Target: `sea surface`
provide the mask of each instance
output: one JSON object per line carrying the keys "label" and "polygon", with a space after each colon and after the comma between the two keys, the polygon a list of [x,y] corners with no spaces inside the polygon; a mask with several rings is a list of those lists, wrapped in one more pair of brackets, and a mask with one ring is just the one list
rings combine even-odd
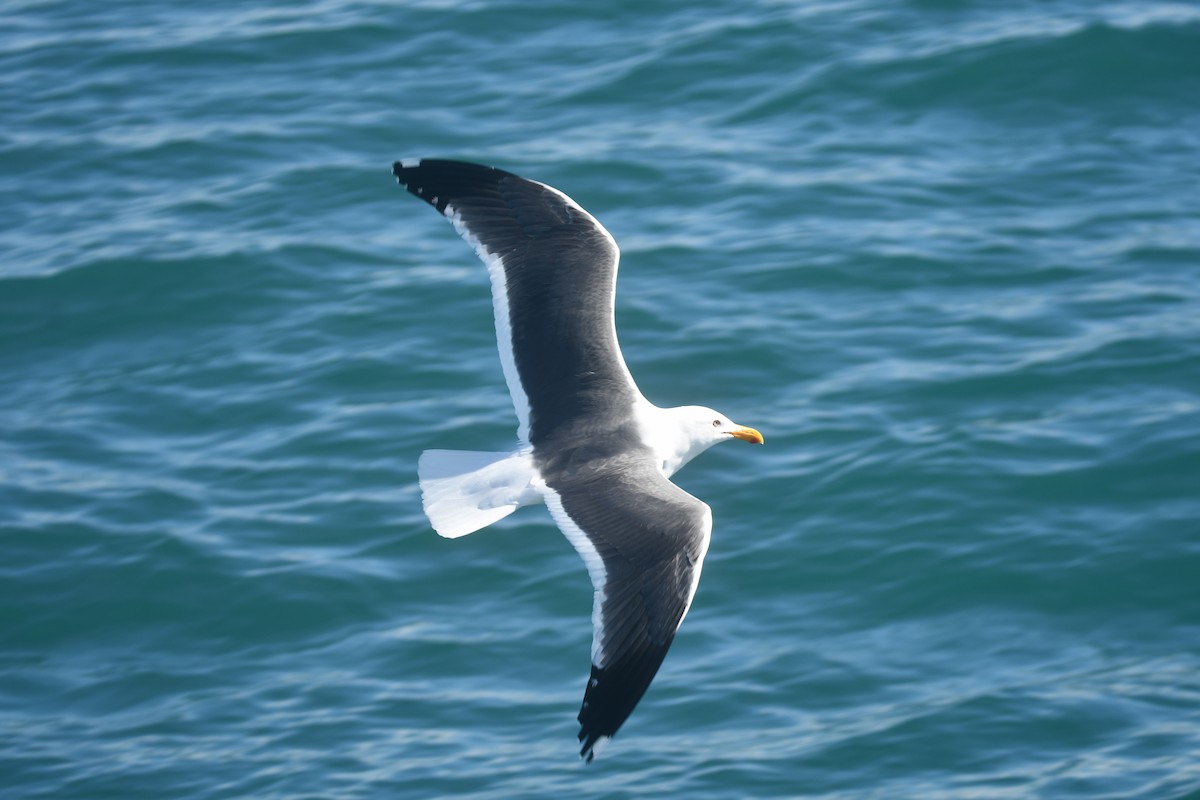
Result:
{"label": "sea surface", "polygon": [[[376,798],[1200,798],[1200,5],[1193,2],[885,0],[664,2],[105,2],[12,0],[0,25],[0,795],[7,799]],[[579,763],[575,719],[589,670],[591,590],[582,561],[538,507],[458,541],[436,537],[421,512],[415,462],[424,448],[508,449],[516,424],[497,358],[485,270],[448,224],[394,184],[391,161],[423,155],[481,160],[560,187],[606,224],[623,248],[616,319],[625,355],[646,396],[661,405],[704,403],[764,432],[767,446],[722,445],[684,469],[677,482],[713,507],[715,532],[695,603],[649,694],[593,765]]]}

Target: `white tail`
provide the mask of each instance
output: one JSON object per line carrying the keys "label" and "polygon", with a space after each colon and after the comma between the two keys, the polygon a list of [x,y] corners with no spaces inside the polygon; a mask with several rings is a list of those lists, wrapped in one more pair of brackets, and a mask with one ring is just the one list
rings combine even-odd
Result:
{"label": "white tail", "polygon": [[430,450],[422,453],[418,463],[418,472],[424,510],[436,532],[443,537],[457,538],[481,529],[512,513],[518,507],[539,501],[541,497],[532,486],[536,473],[529,453]]}

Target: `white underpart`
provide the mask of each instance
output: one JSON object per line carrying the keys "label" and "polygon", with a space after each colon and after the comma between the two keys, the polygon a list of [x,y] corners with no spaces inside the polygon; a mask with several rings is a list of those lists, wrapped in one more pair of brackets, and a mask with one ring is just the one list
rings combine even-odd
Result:
{"label": "white underpart", "polygon": [[601,650],[604,631],[604,624],[602,608],[606,596],[605,591],[607,572],[603,561],[591,540],[568,515],[563,506],[560,496],[552,489],[546,486],[543,490],[543,497],[553,519],[564,535],[577,551],[585,563],[595,591],[592,615],[593,635],[591,658],[593,664],[602,669],[605,665]]}
{"label": "white underpart", "polygon": [[461,237],[471,246],[487,268],[491,283],[498,350],[505,378],[518,419],[518,439],[522,446],[528,446],[530,411],[528,397],[524,390],[516,367],[512,340],[506,282],[506,275],[502,259],[489,251],[469,230],[462,220],[460,213],[449,204],[445,208],[445,214]]}
{"label": "white underpart", "polygon": [[424,510],[436,532],[445,538],[458,538],[492,524],[522,506],[539,502],[541,481],[528,450],[520,450],[514,453],[436,450],[423,452],[417,466]]}

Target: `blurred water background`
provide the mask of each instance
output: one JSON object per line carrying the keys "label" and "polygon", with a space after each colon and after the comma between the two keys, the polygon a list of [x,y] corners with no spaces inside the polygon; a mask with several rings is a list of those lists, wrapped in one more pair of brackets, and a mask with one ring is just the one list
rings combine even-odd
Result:
{"label": "blurred water background", "polygon": [[[4,798],[748,798],[1200,798],[1200,6],[1190,2],[883,0],[671,2],[124,2],[8,1],[0,35],[0,786]],[[439,540],[421,515],[414,465],[422,448],[505,449],[516,427],[496,356],[485,271],[444,220],[397,188],[388,167],[402,155],[479,159],[558,186],[599,217],[624,247],[617,316],[625,354],[645,394],[660,404],[706,403],[764,431],[767,447],[722,446],[685,469],[678,482],[713,506],[716,531],[695,605],[648,696],[612,744],[589,768],[577,762],[575,717],[588,672],[590,589],[582,562],[537,508],[465,540]]]}

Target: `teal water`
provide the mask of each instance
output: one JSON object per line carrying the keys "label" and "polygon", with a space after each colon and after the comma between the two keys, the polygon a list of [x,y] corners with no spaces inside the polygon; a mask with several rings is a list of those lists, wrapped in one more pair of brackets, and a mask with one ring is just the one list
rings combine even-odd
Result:
{"label": "teal water", "polygon": [[[575,4],[531,2],[84,3],[8,2],[0,37],[0,793],[7,798],[618,798],[1200,798],[1200,6],[1165,2],[768,2]],[[560,187],[599,217],[623,246],[617,323],[633,374],[658,404],[706,403],[764,431],[767,447],[719,447],[685,469],[678,482],[713,506],[715,533],[695,605],[646,699],[595,764],[577,762],[574,721],[588,672],[590,592],[583,564],[538,508],[459,541],[439,540],[421,516],[414,463],[423,448],[504,449],[516,428],[495,352],[485,271],[445,222],[397,188],[388,171],[393,158],[438,155],[486,161]]]}

